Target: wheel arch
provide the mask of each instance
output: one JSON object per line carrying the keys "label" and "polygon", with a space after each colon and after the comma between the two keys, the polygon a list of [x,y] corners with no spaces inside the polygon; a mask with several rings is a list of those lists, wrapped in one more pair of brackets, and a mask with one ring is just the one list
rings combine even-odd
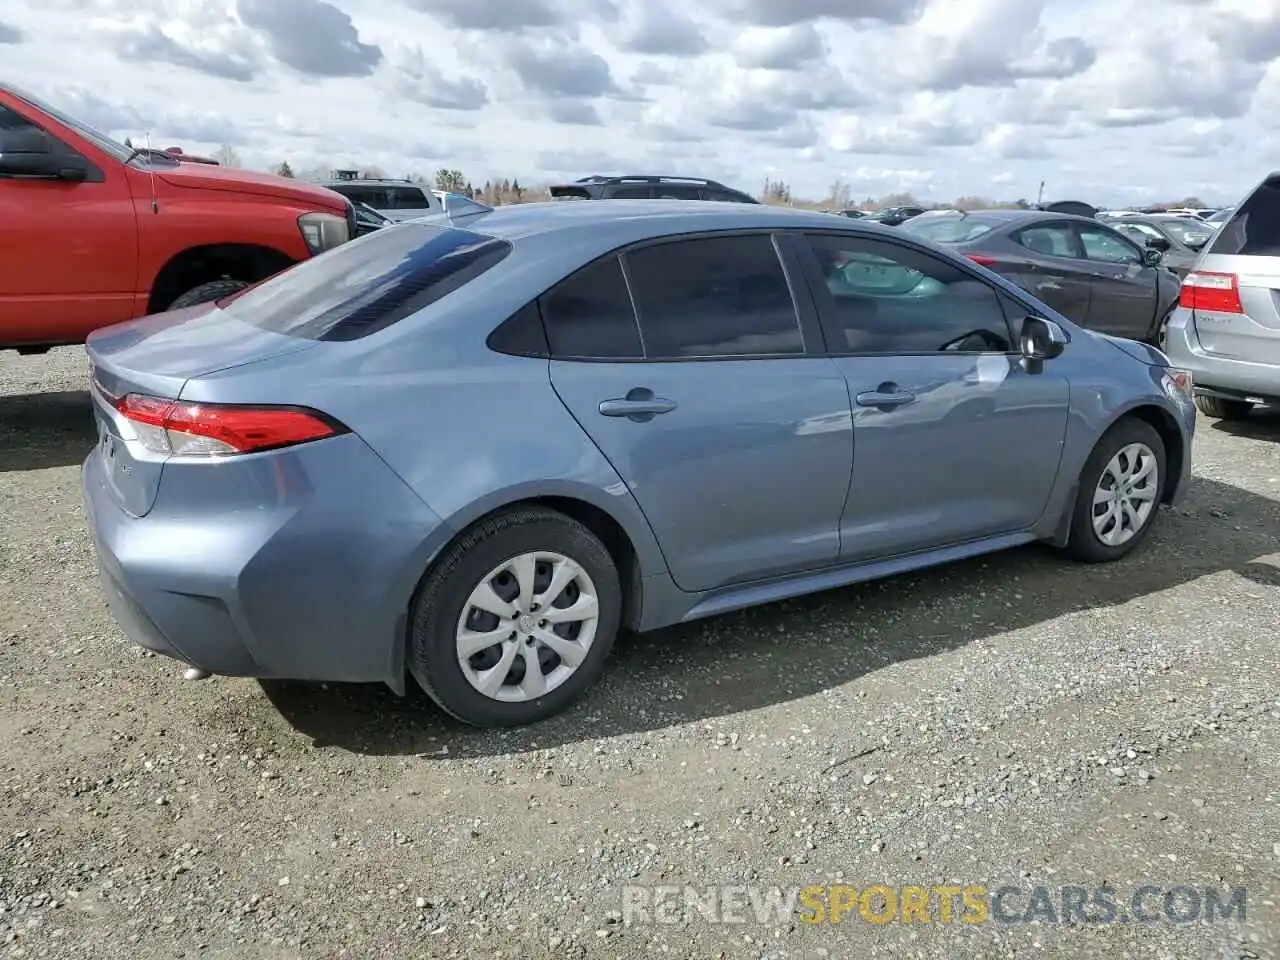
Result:
{"label": "wheel arch", "polygon": [[[1140,399],[1117,410],[1084,452],[1080,463],[1082,467],[1088,456],[1105,435],[1126,419],[1138,419],[1154,428],[1164,443],[1166,454],[1166,467],[1161,490],[1160,503],[1171,504],[1177,489],[1178,483],[1190,452],[1186,440],[1173,415],[1160,404],[1149,399]],[[1079,476],[1072,481],[1052,532],[1046,539],[1052,546],[1063,547],[1068,543],[1072,517],[1079,489]]]}
{"label": "wheel arch", "polygon": [[225,278],[240,280],[249,283],[256,283],[296,263],[292,257],[273,247],[262,245],[237,243],[191,246],[172,256],[157,273],[150,286],[147,313],[161,312],[186,291],[205,283]]}
{"label": "wheel arch", "polygon": [[1126,419],[1135,419],[1146,423],[1156,431],[1165,446],[1166,466],[1162,484],[1160,502],[1166,504],[1171,503],[1188,456],[1190,455],[1183,433],[1173,415],[1160,404],[1140,401],[1121,410],[1108,425],[1104,434]]}

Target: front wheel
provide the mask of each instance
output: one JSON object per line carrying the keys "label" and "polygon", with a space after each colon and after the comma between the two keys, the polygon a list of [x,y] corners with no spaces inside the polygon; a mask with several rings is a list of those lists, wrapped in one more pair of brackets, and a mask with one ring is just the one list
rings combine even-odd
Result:
{"label": "front wheel", "polygon": [[412,613],[409,666],[417,681],[439,706],[459,720],[478,726],[518,726],[545,719],[567,708],[598,678],[615,639],[621,616],[621,590],[615,562],[598,538],[582,524],[558,512],[541,508],[520,508],[490,517],[471,528],[442,555],[424,584]]}
{"label": "front wheel", "polygon": [[1113,426],[1098,442],[1082,469],[1067,549],[1070,555],[1085,562],[1107,562],[1119,559],[1133,550],[1147,535],[1156,517],[1163,488],[1167,459],[1165,446],[1158,432],[1148,424],[1138,419],[1125,419]]}

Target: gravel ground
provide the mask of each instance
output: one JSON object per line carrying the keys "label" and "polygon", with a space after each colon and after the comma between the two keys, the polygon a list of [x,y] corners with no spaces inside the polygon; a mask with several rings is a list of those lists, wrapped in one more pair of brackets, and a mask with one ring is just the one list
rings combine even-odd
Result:
{"label": "gravel ground", "polygon": [[[216,679],[184,683],[175,664],[124,644],[101,600],[79,498],[79,464],[91,443],[83,351],[69,348],[39,358],[0,353],[0,830],[0,952],[14,957],[243,958],[931,957],[1240,958],[1280,957],[1280,670],[1274,648],[1280,604],[1280,418],[1261,416],[1241,427],[1201,420],[1194,488],[1137,555],[1115,566],[1082,567],[1037,547],[620,641],[606,678],[579,709],[531,730],[481,733],[446,720],[419,692],[402,701],[384,689]],[[623,886],[877,884],[1112,885],[1121,904],[1140,885],[1247,888],[1246,922],[1059,924],[868,923],[851,913],[838,925],[783,921],[718,924],[688,913],[669,923],[622,923]]]}

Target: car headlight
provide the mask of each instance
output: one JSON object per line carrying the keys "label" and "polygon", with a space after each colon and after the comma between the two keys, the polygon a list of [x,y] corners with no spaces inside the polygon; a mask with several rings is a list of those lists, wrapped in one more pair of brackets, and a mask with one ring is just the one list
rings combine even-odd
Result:
{"label": "car headlight", "polygon": [[349,226],[345,218],[326,213],[314,212],[302,215],[297,221],[304,240],[312,256],[316,255],[346,242],[351,239]]}

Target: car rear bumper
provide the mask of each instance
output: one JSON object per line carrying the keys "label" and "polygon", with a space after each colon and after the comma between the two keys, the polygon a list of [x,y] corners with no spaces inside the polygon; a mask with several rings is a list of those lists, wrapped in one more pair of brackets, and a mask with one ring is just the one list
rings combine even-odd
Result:
{"label": "car rear bumper", "polygon": [[1272,402],[1280,401],[1280,366],[1224,357],[1208,353],[1202,346],[1196,333],[1191,310],[1178,307],[1171,316],[1167,331],[1167,340],[1164,351],[1174,366],[1191,372],[1197,392],[1236,398],[1249,398]]}
{"label": "car rear bumper", "polygon": [[107,481],[98,449],[89,455],[83,466],[83,495],[105,596],[125,635],[143,647],[215,674],[269,678],[387,683],[399,690],[404,679],[402,638],[409,601],[441,528],[440,520],[357,437],[346,435],[287,450],[213,464],[169,461],[152,512],[140,519],[122,510]]}

